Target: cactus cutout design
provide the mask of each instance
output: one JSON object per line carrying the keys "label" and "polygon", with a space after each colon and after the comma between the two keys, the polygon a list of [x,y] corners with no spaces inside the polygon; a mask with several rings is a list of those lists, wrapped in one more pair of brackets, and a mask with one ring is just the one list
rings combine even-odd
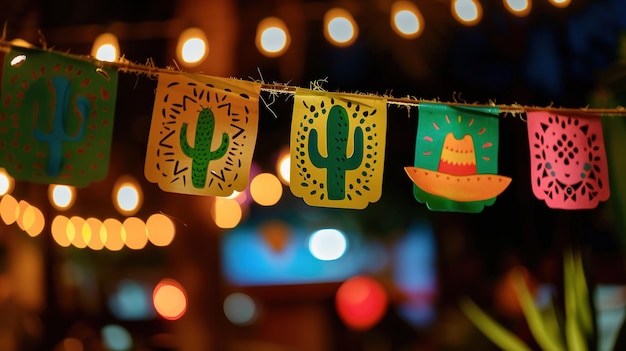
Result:
{"label": "cactus cutout design", "polygon": [[188,157],[192,159],[192,183],[195,188],[204,188],[208,171],[209,161],[219,159],[224,156],[228,149],[229,143],[229,135],[223,132],[220,146],[214,151],[210,151],[214,133],[215,121],[213,113],[210,108],[204,108],[199,112],[196,127],[196,132],[194,138],[194,148],[189,145],[187,139],[187,123],[182,124],[180,132],[180,144],[182,152]]}
{"label": "cactus cutout design", "polygon": [[310,160],[315,167],[326,169],[328,198],[330,200],[343,200],[346,195],[346,171],[356,169],[361,165],[363,157],[363,132],[361,128],[357,126],[354,132],[354,149],[352,155],[348,158],[347,151],[347,146],[349,134],[349,119],[345,108],[336,104],[330,109],[327,120],[327,157],[323,157],[318,150],[318,131],[312,128],[310,132],[308,148]]}
{"label": "cactus cutout design", "polygon": [[[114,68],[96,66],[94,60],[74,57],[46,50],[12,47],[4,62],[0,90],[2,105],[0,113],[0,159],[5,169],[16,179],[43,184],[60,184],[84,187],[95,181],[103,180],[108,172],[111,148],[117,90],[118,71]],[[17,57],[24,58],[19,64],[10,64]]]}
{"label": "cactus cutout design", "polygon": [[70,116],[67,112],[70,99],[70,80],[61,76],[56,76],[51,79],[56,96],[54,104],[54,111],[51,117],[52,118],[50,131],[47,134],[39,129],[34,129],[34,135],[36,140],[47,143],[49,150],[49,156],[47,166],[47,172],[49,176],[59,176],[62,164],[62,143],[68,141],[75,142],[80,140],[83,136],[85,128],[85,120],[87,115],[89,104],[88,100],[82,96],[76,98],[77,108],[81,115],[80,117],[81,121],[78,130],[74,136],[69,135],[66,129],[66,124],[67,120]]}
{"label": "cactus cutout design", "polygon": [[386,131],[386,100],[355,96],[348,99],[339,95],[298,88],[295,95],[291,128],[290,147],[291,164],[290,171],[290,189],[295,196],[300,197],[310,206],[357,209],[364,209],[371,203],[378,201],[382,194],[382,175],[384,167],[384,155]]}
{"label": "cactus cutout design", "polygon": [[[257,83],[196,74],[159,75],[144,165],[144,175],[149,182],[157,183],[161,190],[169,192],[194,195],[227,197],[236,192],[244,192],[248,184],[258,129],[258,99],[260,94],[261,84]],[[196,134],[195,146],[193,138],[192,133]]]}

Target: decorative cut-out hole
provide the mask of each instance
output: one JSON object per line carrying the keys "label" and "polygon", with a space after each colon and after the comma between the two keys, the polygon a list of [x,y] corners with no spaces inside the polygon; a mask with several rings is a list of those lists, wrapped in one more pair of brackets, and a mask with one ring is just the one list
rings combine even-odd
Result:
{"label": "decorative cut-out hole", "polygon": [[10,62],[11,66],[15,67],[19,67],[20,66],[26,61],[27,57],[26,55],[22,54],[15,56]]}

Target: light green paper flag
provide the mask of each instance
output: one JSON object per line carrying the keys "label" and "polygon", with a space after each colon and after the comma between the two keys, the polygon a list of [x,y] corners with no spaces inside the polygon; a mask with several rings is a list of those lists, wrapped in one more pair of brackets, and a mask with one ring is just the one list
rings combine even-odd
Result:
{"label": "light green paper flag", "polygon": [[496,197],[509,185],[511,179],[497,174],[499,123],[497,107],[454,107],[442,104],[419,104],[419,112],[414,167],[405,167],[406,172],[414,183],[414,194],[416,199],[434,211],[466,212],[477,213],[495,202]]}
{"label": "light green paper flag", "polygon": [[96,67],[92,61],[72,57],[49,51],[13,47],[5,56],[0,94],[0,165],[16,179],[42,183],[68,184],[80,187],[104,178],[108,172],[118,75],[116,70]]}

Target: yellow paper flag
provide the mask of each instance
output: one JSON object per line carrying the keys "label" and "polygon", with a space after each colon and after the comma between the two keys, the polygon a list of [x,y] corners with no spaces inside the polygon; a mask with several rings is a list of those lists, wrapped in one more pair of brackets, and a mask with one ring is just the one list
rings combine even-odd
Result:
{"label": "yellow paper flag", "polygon": [[363,209],[370,203],[378,201],[382,193],[382,186],[386,133],[386,100],[376,97],[335,94],[298,88],[295,97],[291,129],[290,145],[291,160],[290,187],[293,194],[304,199],[310,206]]}
{"label": "yellow paper flag", "polygon": [[162,190],[177,193],[217,196],[229,196],[234,190],[243,191],[247,185],[258,129],[258,100],[260,92],[260,84],[232,79],[190,74],[160,74],[156,93],[144,168],[144,174],[150,182],[157,183]]}

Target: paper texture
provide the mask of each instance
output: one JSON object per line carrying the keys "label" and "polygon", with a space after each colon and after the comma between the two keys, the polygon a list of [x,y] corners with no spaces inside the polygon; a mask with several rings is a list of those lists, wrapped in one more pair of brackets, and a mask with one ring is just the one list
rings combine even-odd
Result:
{"label": "paper texture", "polygon": [[361,209],[370,203],[378,201],[382,193],[382,187],[386,134],[386,99],[340,95],[303,89],[298,89],[295,96],[290,139],[291,166],[290,185],[293,194],[304,199],[310,206]]}
{"label": "paper texture", "polygon": [[149,181],[157,184],[162,190],[176,193],[219,196],[229,196],[234,190],[243,191],[247,187],[258,129],[258,100],[261,84],[231,79],[189,74],[161,74],[159,78],[151,123],[144,170],[144,174]]}
{"label": "paper texture", "polygon": [[543,111],[527,112],[527,120],[531,167],[531,178],[533,193],[539,200],[544,200],[547,206],[551,208],[574,210],[575,209],[591,209],[597,207],[599,202],[608,200],[610,194],[608,174],[608,168],[602,129],[601,119],[597,117],[584,117],[559,115]]}
{"label": "paper texture", "polygon": [[66,184],[81,187],[105,178],[108,171],[114,116],[118,73],[112,69],[96,67],[93,62],[48,51],[20,48],[13,48],[5,57],[1,90],[0,129],[0,164],[16,179],[42,183]]}
{"label": "paper texture", "polygon": [[499,127],[498,109],[494,107],[485,108],[473,107],[454,107],[438,104],[420,104],[414,167],[405,167],[406,172],[414,183],[414,195],[418,201],[426,204],[429,209],[436,211],[467,212],[475,213],[494,203],[496,198],[510,183],[510,178],[498,175],[498,147]]}

